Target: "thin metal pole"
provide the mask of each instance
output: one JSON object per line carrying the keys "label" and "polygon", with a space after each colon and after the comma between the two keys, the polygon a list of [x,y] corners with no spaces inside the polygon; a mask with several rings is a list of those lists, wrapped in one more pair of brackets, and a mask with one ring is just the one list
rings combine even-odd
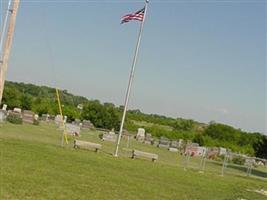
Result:
{"label": "thin metal pole", "polygon": [[129,99],[130,94],[131,90],[132,83],[134,75],[135,69],[136,64],[139,50],[141,39],[143,29],[146,15],[147,11],[148,3],[150,1],[146,0],[145,2],[145,6],[144,17],[142,23],[140,24],[140,28],[138,37],[136,47],[133,61],[130,75],[129,80],[126,96],[125,101],[123,114],[121,123],[120,128],[119,134],[117,138],[117,142],[115,151],[114,156],[117,157],[118,157],[119,146],[124,125],[126,115]]}
{"label": "thin metal pole", "polygon": [[201,159],[199,169],[201,171],[203,171],[204,162],[206,155],[206,150],[203,149],[202,154],[203,152]]}
{"label": "thin metal pole", "polygon": [[227,152],[224,157],[224,161],[223,161],[221,175],[224,176],[225,169],[227,166],[227,165],[229,158],[230,154]]}
{"label": "thin metal pole", "polygon": [[222,166],[221,175],[224,176],[224,169],[226,161],[226,156],[225,154],[224,160]]}
{"label": "thin metal pole", "polygon": [[128,149],[129,148],[130,140],[130,135],[128,135],[127,140],[127,144],[126,148]]}

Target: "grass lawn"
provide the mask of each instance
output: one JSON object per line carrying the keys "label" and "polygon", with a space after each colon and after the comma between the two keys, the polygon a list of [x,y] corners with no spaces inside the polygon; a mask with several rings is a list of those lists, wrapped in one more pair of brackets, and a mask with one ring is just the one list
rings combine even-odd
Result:
{"label": "grass lawn", "polygon": [[130,150],[126,148],[126,141],[122,140],[119,158],[115,158],[111,155],[114,150],[114,143],[110,142],[102,142],[98,137],[98,132],[83,131],[80,139],[100,143],[103,145],[103,149],[98,153],[82,150],[76,150],[72,148],[73,142],[71,138],[70,144],[63,147],[60,146],[62,133],[56,129],[55,125],[43,125],[38,126],[28,125],[14,125],[6,123],[0,127],[0,144],[1,152],[0,163],[1,167],[0,172],[0,199],[14,200],[18,199],[33,200],[52,199],[50,200],[69,199],[86,200],[90,199],[141,200],[155,199],[162,200],[166,199],[193,200],[266,200],[267,196],[253,191],[262,189],[267,191],[267,182],[265,177],[266,173],[265,169],[256,169],[261,173],[261,178],[251,177],[246,177],[242,170],[234,168],[227,169],[224,177],[220,176],[220,167],[219,163],[207,162],[205,173],[199,173],[197,169],[198,163],[197,158],[190,161],[194,169],[188,169],[185,171],[183,167],[183,158],[176,153],[169,152],[165,149],[160,149],[152,146],[139,143],[135,141],[131,141],[129,149],[135,148],[141,150],[157,153],[160,159],[155,163],[145,160],[137,159],[133,160],[129,158],[130,154]]}

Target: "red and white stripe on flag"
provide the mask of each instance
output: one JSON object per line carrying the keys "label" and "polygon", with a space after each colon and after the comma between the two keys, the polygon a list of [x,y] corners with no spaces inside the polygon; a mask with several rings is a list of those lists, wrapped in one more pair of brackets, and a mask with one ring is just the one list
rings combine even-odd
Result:
{"label": "red and white stripe on flag", "polygon": [[130,21],[133,20],[143,21],[144,17],[145,6],[144,8],[140,10],[135,13],[132,14],[128,14],[122,17],[121,22],[121,23],[125,23]]}

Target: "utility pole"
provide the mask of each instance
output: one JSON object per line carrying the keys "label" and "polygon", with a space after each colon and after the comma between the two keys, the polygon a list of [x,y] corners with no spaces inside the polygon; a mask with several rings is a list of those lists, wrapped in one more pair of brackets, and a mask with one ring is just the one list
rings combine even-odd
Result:
{"label": "utility pole", "polygon": [[[15,25],[16,21],[17,13],[20,1],[21,0],[14,0],[11,7],[8,11],[9,11],[11,16],[10,17],[8,31],[7,31],[4,43],[3,49],[2,60],[0,60],[0,104],[2,103],[2,99],[5,81],[6,73],[7,71],[9,58],[11,49],[14,32]],[[1,33],[4,34],[6,33]]]}

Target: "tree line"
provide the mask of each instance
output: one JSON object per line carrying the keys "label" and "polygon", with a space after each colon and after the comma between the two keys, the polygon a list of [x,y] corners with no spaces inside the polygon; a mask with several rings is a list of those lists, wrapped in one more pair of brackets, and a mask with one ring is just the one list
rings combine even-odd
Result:
{"label": "tree line", "polygon": [[[267,158],[267,137],[259,133],[251,133],[223,124],[212,122],[208,124],[200,123],[191,119],[175,118],[154,114],[146,114],[137,109],[135,110],[129,110],[126,119],[125,128],[130,132],[135,133],[137,129],[141,127],[145,128],[147,132],[151,133],[155,137],[159,137],[163,136],[172,139],[179,139],[190,140],[198,143],[203,146],[215,146],[229,148],[233,151],[253,155],[264,158]],[[119,129],[123,106],[116,106],[111,103],[102,103],[98,100],[90,100],[84,97],[74,95],[65,90],[60,90],[60,96],[64,115],[68,116],[68,121],[72,121],[76,119],[84,119],[89,120],[93,123],[95,127],[101,128],[118,130]],[[54,88],[29,84],[6,81],[2,103],[7,104],[9,109],[17,107],[27,110],[31,110],[39,115],[46,114],[54,115],[58,114],[58,107]]]}

